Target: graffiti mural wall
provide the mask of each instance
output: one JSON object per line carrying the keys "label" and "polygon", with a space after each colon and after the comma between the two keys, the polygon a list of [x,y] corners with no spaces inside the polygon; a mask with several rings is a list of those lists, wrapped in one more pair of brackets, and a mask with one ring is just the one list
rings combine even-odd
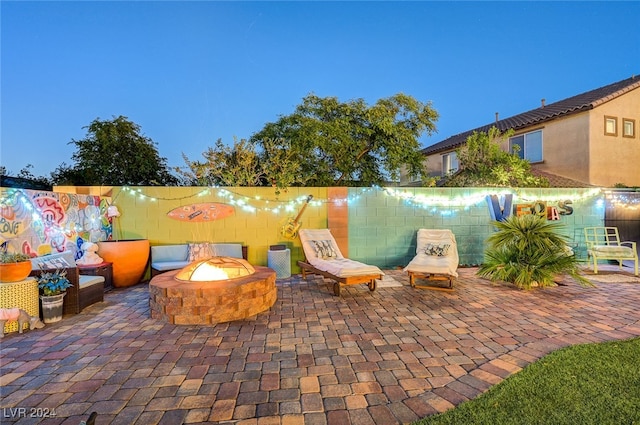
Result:
{"label": "graffiti mural wall", "polygon": [[33,257],[65,251],[79,252],[79,248],[85,241],[94,242],[111,239],[112,225],[106,214],[111,198],[88,195],[82,195],[20,189],[2,188],[0,194],[0,242],[9,252],[23,252]]}

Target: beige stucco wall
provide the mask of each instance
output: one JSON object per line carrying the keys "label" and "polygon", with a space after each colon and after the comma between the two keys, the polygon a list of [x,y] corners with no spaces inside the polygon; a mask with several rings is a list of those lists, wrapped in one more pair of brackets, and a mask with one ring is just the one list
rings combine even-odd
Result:
{"label": "beige stucco wall", "polygon": [[[640,133],[639,129],[640,121],[640,87],[632,91],[599,106],[590,112],[590,132],[591,136],[590,145],[590,182],[595,185],[609,187],[619,183],[629,186],[640,186]],[[618,132],[617,136],[604,135],[604,115],[617,117]],[[635,138],[627,138],[622,136],[622,118],[627,118],[635,120]]]}
{"label": "beige stucco wall", "polygon": [[[543,162],[534,164],[534,167],[553,174],[583,182],[589,183],[589,112],[585,112],[547,122],[542,126],[529,128],[525,132],[543,129]],[[515,134],[523,134],[522,131]]]}

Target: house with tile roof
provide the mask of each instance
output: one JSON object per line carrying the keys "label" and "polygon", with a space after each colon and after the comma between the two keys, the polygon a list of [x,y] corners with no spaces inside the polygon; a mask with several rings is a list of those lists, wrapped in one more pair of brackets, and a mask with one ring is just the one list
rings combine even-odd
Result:
{"label": "house with tile roof", "polygon": [[[468,137],[475,132],[486,132],[494,125],[503,133],[513,128],[514,135],[501,143],[504,150],[511,150],[516,145],[520,147],[518,154],[531,162],[533,173],[588,186],[612,187],[617,184],[629,186],[640,186],[640,102],[640,77],[633,77],[550,104],[543,100],[538,108],[503,119],[496,118],[495,122],[450,137],[423,150],[427,169],[432,176],[443,176],[458,169],[458,164],[455,150],[465,144]],[[405,178],[400,185],[411,185],[410,181]]]}

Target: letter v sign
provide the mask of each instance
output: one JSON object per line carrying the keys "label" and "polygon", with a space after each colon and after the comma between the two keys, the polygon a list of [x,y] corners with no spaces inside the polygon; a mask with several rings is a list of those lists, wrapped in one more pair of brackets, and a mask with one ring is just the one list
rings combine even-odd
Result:
{"label": "letter v sign", "polygon": [[490,213],[492,220],[501,221],[507,218],[511,214],[512,206],[512,202],[513,194],[507,194],[503,196],[503,200],[502,205],[497,195],[488,195],[486,198],[489,208]]}

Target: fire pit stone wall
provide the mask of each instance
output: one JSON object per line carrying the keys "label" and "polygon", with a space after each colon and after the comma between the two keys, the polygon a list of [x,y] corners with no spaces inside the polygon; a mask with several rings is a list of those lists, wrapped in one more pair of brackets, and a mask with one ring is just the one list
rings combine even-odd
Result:
{"label": "fire pit stone wall", "polygon": [[196,324],[211,325],[219,323],[245,319],[269,309],[275,302],[277,298],[277,289],[275,284],[276,274],[271,268],[255,266],[256,272],[248,276],[220,281],[190,282],[179,281],[174,278],[179,271],[166,272],[153,277],[149,284],[150,308],[152,318],[179,325],[192,325]]}

